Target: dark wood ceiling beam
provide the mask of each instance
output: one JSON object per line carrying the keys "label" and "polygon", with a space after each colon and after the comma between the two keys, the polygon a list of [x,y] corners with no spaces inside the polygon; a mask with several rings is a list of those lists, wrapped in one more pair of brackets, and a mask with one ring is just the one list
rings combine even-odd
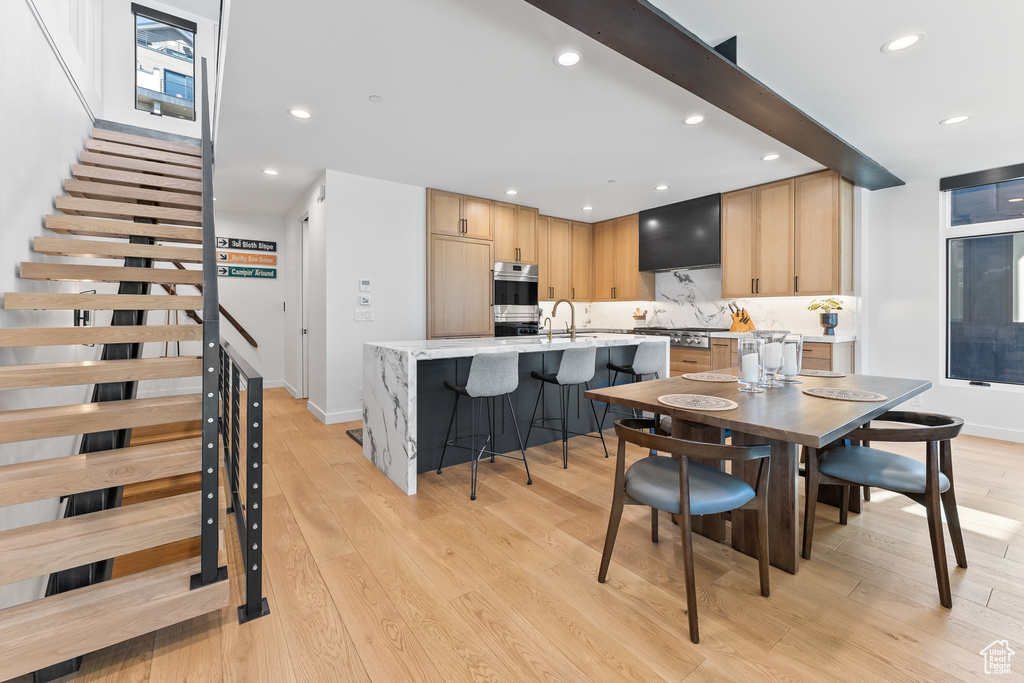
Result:
{"label": "dark wood ceiling beam", "polygon": [[903,185],[903,181],[731,62],[659,10],[643,0],[525,0],[529,3],[795,150],[850,179],[857,185],[873,190]]}

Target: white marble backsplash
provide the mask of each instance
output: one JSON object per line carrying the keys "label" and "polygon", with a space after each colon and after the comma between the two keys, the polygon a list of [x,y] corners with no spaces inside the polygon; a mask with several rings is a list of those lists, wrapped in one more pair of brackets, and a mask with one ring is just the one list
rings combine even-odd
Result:
{"label": "white marble backsplash", "polygon": [[[722,298],[722,268],[671,271],[656,274],[656,301],[604,302],[577,304],[576,309],[576,327],[627,329],[646,326],[701,327],[728,327],[732,324],[727,300]],[[815,297],[774,297],[738,299],[731,300],[747,310],[757,329],[782,329],[810,335],[822,335],[818,312],[807,311],[807,306]],[[835,297],[844,304],[835,333],[839,335],[856,335],[858,300],[854,297]],[[562,303],[553,322],[555,329],[562,329],[569,323],[569,307]],[[541,301],[541,324],[551,313],[553,302]],[[632,316],[637,307],[648,312],[646,321],[635,321]]]}

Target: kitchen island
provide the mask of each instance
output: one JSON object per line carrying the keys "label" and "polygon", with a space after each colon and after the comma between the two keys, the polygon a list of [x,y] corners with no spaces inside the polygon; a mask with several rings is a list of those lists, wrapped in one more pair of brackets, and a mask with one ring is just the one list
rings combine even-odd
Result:
{"label": "kitchen island", "polygon": [[[407,494],[416,494],[417,473],[436,469],[455,396],[442,386],[445,379],[458,384],[465,383],[472,357],[481,353],[494,353],[514,350],[520,353],[520,385],[513,398],[520,431],[525,439],[540,383],[530,377],[530,371],[553,372],[557,367],[562,350],[575,346],[598,346],[597,369],[590,388],[606,386],[611,378],[606,363],[628,364],[638,343],[659,343],[664,345],[664,363],[659,376],[666,377],[669,361],[668,339],[630,335],[581,332],[575,339],[560,335],[549,341],[545,335],[531,337],[471,338],[365,343],[363,349],[363,454]],[[569,428],[576,431],[595,430],[591,411],[587,408],[576,411]],[[510,451],[518,447],[509,420],[502,420],[504,428],[497,438],[498,450]],[[559,439],[557,432],[534,429],[528,446]],[[446,465],[469,461],[470,453],[453,449],[446,455]],[[557,400],[542,400],[544,418],[557,416]]]}

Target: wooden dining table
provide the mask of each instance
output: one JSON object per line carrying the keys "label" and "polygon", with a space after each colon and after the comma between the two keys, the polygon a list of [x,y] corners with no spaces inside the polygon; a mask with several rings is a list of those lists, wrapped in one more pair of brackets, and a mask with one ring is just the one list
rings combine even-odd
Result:
{"label": "wooden dining table", "polygon": [[[586,392],[585,398],[672,417],[672,436],[696,441],[724,443],[724,430],[732,430],[732,445],[770,444],[771,448],[768,501],[769,513],[769,554],[771,565],[795,574],[799,567],[799,446],[819,448],[840,438],[854,429],[930,388],[930,381],[854,374],[837,378],[799,376],[802,383],[767,389],[762,393],[742,393],[737,382],[721,383],[674,377],[593,389]],[[730,399],[738,404],[733,410],[709,411],[675,408],[658,401],[659,397],[671,394],[696,394]],[[753,512],[733,511],[731,521],[731,538],[733,547],[749,555],[755,555],[756,527]],[[804,394],[804,388],[832,387],[873,392],[885,396],[883,401],[855,401],[830,399]],[[718,541],[725,540],[725,523],[718,515],[707,519],[694,518],[694,530]],[[755,465],[735,468],[732,472],[753,484],[756,476]],[[736,368],[714,371],[735,376]]]}

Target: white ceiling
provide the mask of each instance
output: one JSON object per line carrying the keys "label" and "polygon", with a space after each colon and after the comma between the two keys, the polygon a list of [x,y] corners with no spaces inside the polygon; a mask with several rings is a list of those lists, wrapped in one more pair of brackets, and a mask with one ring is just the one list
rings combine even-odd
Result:
{"label": "white ceiling", "polygon": [[[820,165],[691,95],[521,0],[334,0],[249,0],[231,3],[217,146],[215,191],[219,209],[283,215],[324,168],[536,206],[546,214],[591,222],[718,191],[726,191],[819,169]],[[898,176],[943,149],[950,153],[1000,142],[1024,156],[1024,91],[1016,80],[1024,50],[1016,34],[1024,21],[1024,3],[1007,1],[983,6],[999,16],[982,15],[983,7],[944,0],[862,0],[855,5],[805,0],[777,0],[771,3],[742,0],[657,0],[654,4],[711,45],[737,34],[740,67]],[[911,32],[927,33],[924,42],[902,53],[884,55],[879,49],[888,39]],[[567,47],[583,53],[582,63],[569,69],[554,65],[554,55]],[[939,120],[963,112],[973,117],[959,126],[938,126]],[[310,120],[296,120],[286,112],[295,105],[313,112]],[[707,116],[702,124],[687,127],[680,121],[695,112]],[[783,155],[774,163],[759,160],[768,151]],[[273,179],[259,172],[269,166],[281,172]],[[652,188],[662,182],[671,188],[660,193]]]}

